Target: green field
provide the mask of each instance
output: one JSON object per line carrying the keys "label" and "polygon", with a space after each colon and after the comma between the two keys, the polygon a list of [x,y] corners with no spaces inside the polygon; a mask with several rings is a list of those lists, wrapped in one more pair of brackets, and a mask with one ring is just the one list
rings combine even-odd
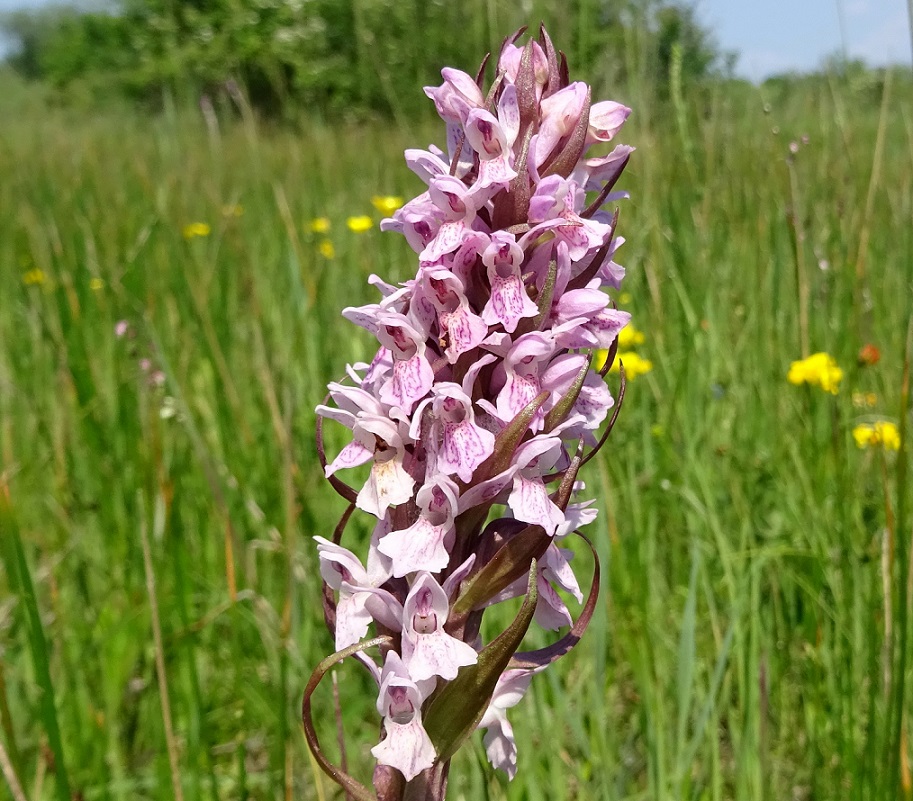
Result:
{"label": "green field", "polygon": [[[340,318],[340,308],[375,300],[369,273],[401,281],[415,273],[415,255],[397,235],[348,230],[347,217],[370,214],[372,195],[413,196],[422,187],[402,161],[402,149],[442,141],[442,127],[429,123],[273,124],[223,107],[208,121],[192,107],[150,116],[120,110],[80,112],[4,78],[0,116],[0,739],[28,799],[171,799],[211,799],[342,798],[308,758],[297,718],[302,690],[315,664],[334,649],[323,625],[314,535],[329,536],[344,505],[324,480],[313,448],[314,406],[347,363],[370,357],[368,335]],[[624,179],[620,231],[628,240],[618,257],[629,271],[619,305],[632,311],[652,371],[632,381],[609,445],[583,475],[602,512],[590,529],[604,566],[601,609],[577,651],[534,680],[529,696],[511,713],[519,748],[519,776],[511,784],[489,770],[479,738],[457,757],[451,774],[453,799],[895,799],[911,797],[911,535],[909,450],[857,449],[851,431],[869,420],[910,425],[903,378],[913,304],[913,126],[909,77],[896,76],[884,87],[823,80],[781,94],[733,83],[658,105],[623,92],[609,93],[635,109],[619,140],[638,147]],[[378,733],[372,683],[354,664],[338,674],[352,773],[368,782]],[[786,382],[791,361],[819,350],[832,354],[844,372],[837,394]],[[329,683],[316,700],[330,754],[336,749]],[[860,364],[856,354],[867,343],[881,351],[877,364]],[[326,235],[310,230],[319,216],[331,221]],[[206,223],[208,235],[184,236],[193,223]],[[580,577],[591,575],[591,560],[581,552]],[[330,447],[342,446],[344,430],[335,427]],[[351,531],[370,531],[364,516]]]}

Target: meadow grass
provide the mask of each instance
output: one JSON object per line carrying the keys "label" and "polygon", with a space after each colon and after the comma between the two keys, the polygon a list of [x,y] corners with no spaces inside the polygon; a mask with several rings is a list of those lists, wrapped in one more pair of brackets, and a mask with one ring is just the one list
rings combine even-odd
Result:
{"label": "meadow grass", "polygon": [[[297,715],[309,672],[333,647],[323,624],[313,535],[329,535],[345,505],[323,480],[313,447],[314,408],[346,362],[369,358],[369,337],[340,318],[340,308],[374,300],[369,273],[400,281],[414,273],[415,256],[396,235],[348,230],[348,216],[371,214],[373,194],[414,195],[421,185],[403,165],[401,150],[442,140],[439,125],[269,126],[249,114],[171,110],[152,118],[115,109],[88,115],[8,85],[0,147],[0,733],[8,767],[29,799],[326,799],[340,796],[308,759]],[[910,485],[904,476],[909,454],[856,449],[851,428],[874,417],[909,425],[903,379],[913,296],[913,118],[897,84],[882,94],[833,82],[778,98],[744,86],[723,87],[658,107],[613,93],[636,109],[620,139],[638,147],[625,178],[620,227],[628,276],[618,304],[632,311],[653,371],[632,381],[610,443],[585,476],[602,512],[591,531],[604,566],[601,609],[577,651],[534,681],[529,695],[512,713],[521,767],[513,784],[490,772],[479,740],[456,758],[451,795],[466,799],[877,799],[910,797]],[[372,684],[357,666],[337,673],[352,772],[368,780],[377,733]],[[829,351],[845,372],[837,395],[785,382],[790,362],[814,351]],[[333,699],[328,685],[315,701],[328,751],[334,752]],[[877,365],[859,366],[856,353],[868,342],[881,350]],[[873,407],[854,406],[854,392],[875,394]],[[209,225],[208,235],[184,237],[193,222]],[[342,446],[344,432],[327,427],[331,448]],[[318,216],[331,221],[324,235],[309,226]],[[592,559],[581,551],[578,571],[589,576]],[[366,538],[369,521],[359,519],[353,536]]]}

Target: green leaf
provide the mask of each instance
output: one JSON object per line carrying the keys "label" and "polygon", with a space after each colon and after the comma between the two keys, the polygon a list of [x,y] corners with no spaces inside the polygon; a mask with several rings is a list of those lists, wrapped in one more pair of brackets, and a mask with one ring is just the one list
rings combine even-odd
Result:
{"label": "green leaf", "polygon": [[35,591],[17,523],[14,516],[6,486],[0,483],[0,541],[3,545],[2,554],[13,590],[18,593],[26,614],[26,626],[36,679],[41,690],[40,715],[54,759],[57,797],[61,801],[70,801],[71,795],[56,709],[54,689],[50,673],[48,646],[42,624]]}
{"label": "green leaf", "polygon": [[538,313],[532,321],[532,330],[541,330],[543,323],[547,319],[552,306],[552,302],[557,278],[557,260],[550,260],[546,278],[541,291],[537,299]]}
{"label": "green leaf", "polygon": [[530,563],[541,557],[552,539],[540,525],[530,525],[513,537],[500,548],[491,559],[468,583],[464,592],[453,605],[453,613],[458,615],[465,614],[481,606],[492,597],[522,576],[529,568]]}
{"label": "green leaf", "polygon": [[697,582],[700,564],[700,554],[695,541],[692,548],[692,560],[688,593],[684,609],[678,649],[678,673],[677,677],[678,691],[678,721],[677,730],[679,743],[685,743],[692,698],[693,671],[695,659],[695,639]]}
{"label": "green leaf", "polygon": [[544,433],[549,433],[566,418],[579,396],[592,362],[592,351],[587,357],[586,361],[579,371],[567,392],[546,415],[544,423]]}
{"label": "green leaf", "polygon": [[516,82],[518,104],[520,113],[521,129],[531,131],[532,123],[537,119],[538,105],[535,74],[533,60],[533,46],[531,38],[525,45],[521,57]]}
{"label": "green leaf", "polygon": [[530,401],[524,408],[497,436],[492,454],[480,465],[476,472],[476,481],[479,482],[502,472],[508,468],[515,452],[536,413],[549,396],[548,391],[543,391]]}
{"label": "green leaf", "polygon": [[531,651],[514,653],[508,668],[532,670],[551,664],[568,653],[577,645],[584,634],[596,610],[596,606],[599,596],[600,577],[601,573],[598,553],[590,540],[576,529],[574,533],[582,539],[590,549],[594,562],[593,576],[586,600],[580,614],[567,633],[556,642],[548,646]]}

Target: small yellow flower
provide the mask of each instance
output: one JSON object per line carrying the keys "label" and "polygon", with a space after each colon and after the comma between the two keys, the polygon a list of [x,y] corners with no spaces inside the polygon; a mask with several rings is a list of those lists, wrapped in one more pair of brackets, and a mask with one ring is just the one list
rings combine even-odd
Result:
{"label": "small yellow flower", "polygon": [[242,216],[244,212],[243,206],[239,204],[230,204],[222,207],[222,215],[225,217],[234,217],[236,218]]}
{"label": "small yellow flower", "polygon": [[323,234],[328,232],[331,226],[329,218],[325,217],[320,217],[313,219],[308,223],[308,227],[311,232]]}
{"label": "small yellow flower", "polygon": [[35,268],[23,274],[22,279],[24,284],[29,286],[36,285],[41,285],[45,283],[46,279],[45,273],[40,268]]}
{"label": "small yellow flower", "polygon": [[792,362],[787,375],[788,382],[797,386],[806,383],[812,386],[816,386],[832,394],[837,394],[844,372],[838,367],[833,357],[826,353],[820,352],[812,355],[805,359]]}
{"label": "small yellow flower", "polygon": [[[625,374],[627,379],[634,379],[640,375],[650,372],[653,368],[652,361],[641,357],[636,353],[632,351],[628,352],[618,352],[610,370],[611,374],[620,372],[619,365],[619,360],[624,360]],[[600,371],[605,365],[608,354],[608,350],[604,349],[599,349],[594,353],[593,368]]]}
{"label": "small yellow flower", "polygon": [[360,215],[347,218],[347,225],[350,230],[357,233],[362,233],[367,231],[374,227],[374,223],[370,217],[366,215]]}
{"label": "small yellow flower", "polygon": [[627,379],[633,380],[639,376],[650,372],[653,368],[652,361],[640,357],[637,353],[633,352],[619,352],[610,372],[620,372],[619,362],[623,361],[625,369],[625,375]]}
{"label": "small yellow flower", "polygon": [[196,222],[186,225],[183,229],[183,237],[188,240],[198,237],[207,237],[211,233],[211,229],[210,225],[204,222]]}
{"label": "small yellow flower", "polygon": [[632,295],[628,292],[622,292],[619,297],[619,301],[622,305],[626,305],[630,303],[632,299]]}
{"label": "small yellow flower", "polygon": [[896,451],[900,449],[900,436],[897,426],[893,423],[886,421],[876,422],[876,432],[885,449],[894,450]]}
{"label": "small yellow flower", "polygon": [[618,334],[619,349],[628,349],[644,343],[645,339],[643,332],[639,331],[632,324],[627,324]]}
{"label": "small yellow flower", "polygon": [[323,258],[332,259],[335,257],[335,249],[332,241],[328,239],[324,239],[319,242],[318,249]]}
{"label": "small yellow flower", "polygon": [[[627,359],[633,358],[637,362],[647,366],[642,372],[649,372],[653,364],[648,360],[642,360],[637,354],[630,352],[630,348],[643,344],[645,340],[644,334],[629,323],[618,333],[618,345],[619,351],[610,372],[618,372],[618,358],[623,356]],[[608,349],[598,349],[594,355],[593,367],[597,370],[601,370],[605,365],[608,355]],[[630,365],[626,363],[626,372],[630,378],[636,377],[631,372]]]}
{"label": "small yellow flower", "polygon": [[99,291],[103,289],[105,285],[104,280],[98,277],[94,277],[90,280],[89,285],[90,289],[94,291]]}
{"label": "small yellow flower", "polygon": [[388,216],[392,214],[403,205],[403,198],[397,196],[388,195],[384,196],[373,196],[371,199],[372,205],[381,213]]}
{"label": "small yellow flower", "polygon": [[875,434],[874,427],[867,425],[860,425],[853,428],[852,435],[858,448],[866,448],[873,443],[873,441]]}
{"label": "small yellow flower", "polygon": [[851,432],[858,448],[864,448],[881,446],[884,450],[900,450],[900,438],[898,428],[894,423],[887,421],[878,421],[872,424],[862,424],[855,427]]}

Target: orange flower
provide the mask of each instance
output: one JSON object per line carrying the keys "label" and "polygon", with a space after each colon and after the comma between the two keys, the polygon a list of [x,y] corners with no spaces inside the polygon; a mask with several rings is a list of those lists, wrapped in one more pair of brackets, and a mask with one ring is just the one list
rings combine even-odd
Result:
{"label": "orange flower", "polygon": [[880,351],[874,344],[868,343],[860,348],[857,358],[860,366],[872,366],[878,363],[880,359]]}

